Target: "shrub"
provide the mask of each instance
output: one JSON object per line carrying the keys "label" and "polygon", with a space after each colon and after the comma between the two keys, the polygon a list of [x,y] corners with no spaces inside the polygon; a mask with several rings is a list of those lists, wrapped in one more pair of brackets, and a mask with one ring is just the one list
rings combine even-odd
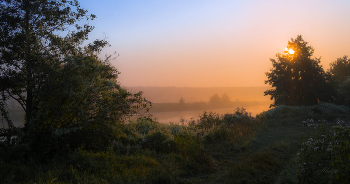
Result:
{"label": "shrub", "polygon": [[251,113],[249,113],[243,108],[236,108],[233,114],[229,114],[229,113],[223,115],[222,120],[223,118],[223,123],[228,127],[233,124],[236,123],[250,124],[251,125],[254,121],[255,123],[255,118],[251,116]]}
{"label": "shrub", "polygon": [[163,132],[156,131],[146,136],[143,143],[142,144],[143,148],[144,148],[156,151],[158,153],[167,153],[174,152],[176,149],[174,140],[170,138],[170,136]]}
{"label": "shrub", "polygon": [[203,135],[203,140],[204,138],[205,143],[212,143],[220,141],[226,141],[231,137],[231,133],[229,129],[223,126],[218,126],[212,129],[207,133]]}
{"label": "shrub", "polygon": [[138,132],[139,133],[143,135],[146,134],[148,134],[149,131],[156,129],[160,127],[160,123],[159,123],[155,121],[150,118],[138,118],[135,124],[134,125],[136,129]]}
{"label": "shrub", "polygon": [[263,112],[258,115],[257,114],[258,119],[272,121],[278,120],[293,119],[308,119],[306,118],[322,119],[333,120],[337,118],[335,117],[341,116],[343,117],[350,113],[350,108],[347,107],[342,105],[339,106],[331,103],[329,103],[322,102],[312,106],[292,106],[280,105],[272,109]]}
{"label": "shrub", "polygon": [[346,127],[334,127],[334,139],[333,154],[331,162],[333,167],[336,171],[336,177],[337,181],[343,182],[347,182],[350,181],[350,128]]}
{"label": "shrub", "polygon": [[200,120],[198,124],[196,124],[196,128],[197,127],[200,129],[208,130],[213,127],[217,125],[221,124],[222,121],[219,115],[220,114],[213,113],[215,112],[211,112],[208,114],[205,110],[203,114],[203,115],[200,116]]}
{"label": "shrub", "polygon": [[338,119],[336,122],[337,126],[334,126],[333,129],[330,129],[325,126],[321,126],[316,130],[315,134],[302,143],[297,159],[298,168],[297,175],[298,173],[299,182],[304,183],[330,183],[328,182],[346,183],[349,181],[350,149],[350,129],[346,125],[344,121]]}

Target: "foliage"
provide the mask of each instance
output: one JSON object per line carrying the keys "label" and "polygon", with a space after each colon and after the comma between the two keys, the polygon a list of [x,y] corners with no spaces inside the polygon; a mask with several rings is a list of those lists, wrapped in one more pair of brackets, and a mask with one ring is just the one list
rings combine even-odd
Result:
{"label": "foliage", "polygon": [[343,81],[349,77],[350,75],[350,58],[347,57],[349,56],[344,56],[341,58],[339,58],[335,61],[331,63],[330,62],[330,67],[329,71],[332,76],[335,80],[336,81]]}
{"label": "foliage", "polygon": [[330,67],[329,72],[332,77],[333,82],[337,93],[335,102],[338,104],[345,105],[349,107],[350,107],[350,92],[349,94],[350,88],[350,60],[347,56],[343,56],[345,57],[339,58],[335,61],[331,63],[330,62]]}
{"label": "foliage", "polygon": [[[0,137],[5,137],[6,146],[29,145],[30,153],[38,155],[39,159],[45,160],[57,155],[65,155],[81,146],[88,150],[99,151],[106,150],[112,140],[120,135],[118,130],[125,119],[147,107],[150,103],[142,97],[142,93],[130,93],[117,82],[118,72],[109,62],[111,56],[107,56],[105,60],[100,60],[96,55],[108,43],[103,40],[97,40],[83,48],[81,46],[82,42],[88,39],[88,34],[94,29],[88,25],[80,26],[76,23],[84,18],[87,20],[94,19],[94,15],[87,16],[87,11],[82,9],[77,1],[61,1],[1,1],[0,5],[2,10],[0,17],[0,37],[2,41],[0,47],[0,66],[6,69],[1,72],[0,80],[1,84],[0,110],[2,115],[7,120],[9,129],[1,129]],[[8,117],[6,101],[10,98],[16,100],[25,111],[25,125],[24,129],[14,127]],[[59,36],[67,32],[65,37]],[[72,30],[75,24],[75,31]]]}
{"label": "foliage", "polygon": [[216,105],[220,103],[221,101],[221,99],[219,95],[218,94],[214,94],[216,95],[211,96],[209,100],[209,103]]}
{"label": "foliage", "polygon": [[[210,112],[204,112],[199,120],[190,122],[188,125],[171,123],[167,124],[162,124],[147,117],[119,125],[108,147],[102,151],[87,151],[85,147],[69,151],[66,157],[57,157],[46,162],[39,162],[26,153],[31,149],[28,145],[20,144],[16,146],[6,147],[4,144],[0,145],[0,170],[5,170],[0,175],[0,181],[6,183],[48,183],[52,182],[65,183],[109,182],[124,183],[217,183],[233,182],[238,183],[292,183],[326,183],[330,181],[334,183],[347,183],[347,170],[348,164],[341,164],[347,162],[348,150],[348,129],[344,121],[340,120],[336,121],[338,128],[328,128],[328,121],[307,119],[303,123],[295,124],[298,119],[293,119],[294,124],[286,125],[282,122],[295,116],[297,107],[302,114],[298,115],[302,118],[308,117],[307,113],[314,113],[318,111],[322,113],[347,113],[347,107],[324,103],[308,107],[280,106],[266,112],[255,118],[242,108],[237,108],[233,113],[220,115]],[[302,135],[308,135],[298,149],[296,143],[302,139]],[[288,178],[276,178],[283,169]],[[280,123],[278,127],[271,126],[265,122],[271,121]],[[283,114],[289,111],[295,111],[285,117]],[[290,141],[282,138],[294,135]],[[311,135],[303,133],[307,132],[316,132]],[[263,129],[264,124],[269,129]]]}
{"label": "foliage", "polygon": [[344,123],[343,126],[340,126],[334,127],[334,141],[333,150],[332,150],[334,154],[331,161],[333,168],[335,168],[336,172],[336,177],[337,181],[346,182],[350,181],[350,130],[349,126],[345,127],[344,128]]}
{"label": "foliage", "polygon": [[[44,143],[37,146],[42,146],[57,143],[57,147],[51,146],[52,150],[67,152],[64,156],[54,157],[46,157],[44,162],[30,153],[32,148],[29,144],[22,143],[17,146],[6,147],[5,144],[0,144],[0,170],[7,169],[12,170],[12,175],[7,172],[0,174],[0,182],[15,183],[13,182],[44,183],[55,181],[59,183],[100,182],[135,183],[192,183],[189,178],[198,177],[215,172],[215,164],[211,155],[223,151],[229,154],[233,154],[234,146],[239,147],[244,143],[239,140],[250,140],[254,134],[252,126],[253,122],[246,122],[247,117],[254,120],[243,108],[237,110],[233,113],[219,116],[214,113],[204,113],[201,117],[211,119],[216,119],[218,124],[211,122],[209,126],[204,118],[188,125],[171,123],[167,124],[162,124],[147,117],[142,118],[119,125],[106,133],[113,133],[107,147],[103,149],[91,149],[95,151],[87,151],[92,148],[81,147],[74,150],[61,142],[70,139],[70,144],[84,140],[89,140],[93,142],[84,146],[90,146],[99,143],[89,138],[84,138],[79,132],[84,129],[73,130],[66,133],[54,132],[61,135],[47,140],[41,139]],[[84,134],[93,138],[103,139],[104,136],[92,131]],[[49,154],[47,148],[36,147],[42,150],[40,154]],[[42,138],[37,134],[36,139]],[[211,141],[207,140],[211,136]],[[101,127],[105,130],[109,129]]]}
{"label": "foliage", "polygon": [[330,166],[331,153],[332,139],[331,135],[324,126],[323,130],[319,130],[318,134],[313,136],[306,141],[302,143],[298,156],[297,163],[299,168],[297,173],[300,183],[308,183],[312,182],[319,183],[328,183],[334,173],[334,171]]}
{"label": "foliage", "polygon": [[267,152],[263,152],[261,153],[256,153],[235,164],[230,167],[227,176],[227,181],[234,183],[263,183],[265,184],[272,183],[274,177],[273,173],[277,171],[281,167],[282,163],[272,154]]}
{"label": "foliage", "polygon": [[[3,97],[2,101],[11,98],[15,99],[25,111],[26,115],[26,126],[29,126],[41,100],[41,96],[38,95],[50,75],[56,68],[62,64],[62,58],[79,55],[85,51],[79,46],[83,41],[88,39],[88,34],[94,28],[88,25],[80,26],[77,22],[84,19],[89,20],[95,19],[95,15],[87,15],[87,11],[81,8],[79,4],[76,0],[70,1],[37,1],[39,0],[31,1],[27,0],[23,1],[12,1],[2,0],[0,4],[1,8],[0,21],[0,37],[1,41],[0,50],[0,66],[7,69],[3,70],[0,79],[2,84],[1,91]],[[88,50],[95,51],[99,51],[101,47],[105,46],[108,42],[96,40],[94,44],[90,44]],[[67,34],[64,38],[59,35],[65,32]]]}
{"label": "foliage", "polygon": [[349,77],[344,80],[337,83],[337,94],[336,103],[339,104],[344,105],[350,107],[350,77]]}
{"label": "foliage", "polygon": [[[296,162],[298,166],[298,173],[299,182],[304,183],[330,183],[328,182],[337,183],[348,183],[349,179],[349,163],[350,165],[349,156],[349,143],[350,139],[349,134],[349,129],[343,120],[337,118],[336,122],[336,126],[331,129],[325,126],[320,126],[312,136],[302,143]],[[310,120],[309,122],[306,124],[310,124]]]}
{"label": "foliage", "polygon": [[230,103],[231,101],[230,97],[225,93],[224,93],[221,98],[221,102],[224,103]]}
{"label": "foliage", "polygon": [[329,82],[330,78],[324,71],[320,64],[320,59],[316,58],[312,59],[311,56],[313,55],[314,49],[306,43],[300,35],[296,39],[292,39],[288,43],[287,49],[291,49],[295,51],[293,55],[287,52],[284,54],[276,54],[277,60],[273,59],[270,59],[272,63],[273,67],[269,72],[265,73],[268,79],[264,82],[270,85],[274,88],[266,91],[265,92],[265,96],[269,94],[274,102],[271,106],[286,105],[290,106],[311,105],[317,104],[319,102],[331,102],[335,93],[332,86]]}
{"label": "foliage", "polygon": [[318,104],[311,106],[291,106],[281,105],[267,111],[263,112],[256,116],[260,119],[271,120],[273,121],[289,119],[303,119],[307,118],[322,119],[327,119],[332,120],[339,116],[348,114],[350,110],[348,107],[342,105],[340,106],[336,105],[332,103],[318,103]]}

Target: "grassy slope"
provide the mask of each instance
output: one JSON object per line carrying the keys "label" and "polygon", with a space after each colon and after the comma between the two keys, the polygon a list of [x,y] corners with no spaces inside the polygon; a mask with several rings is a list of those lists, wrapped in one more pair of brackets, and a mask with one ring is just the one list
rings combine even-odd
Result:
{"label": "grassy slope", "polygon": [[216,164],[216,171],[209,176],[196,178],[199,183],[232,183],[230,182],[239,183],[273,183],[286,164],[292,159],[294,158],[298,150],[298,146],[303,138],[304,138],[311,134],[314,130],[308,127],[302,126],[301,121],[295,120],[297,122],[290,124],[284,124],[282,122],[272,125],[267,123],[262,128],[261,126],[252,142],[243,149],[220,156],[220,153],[213,152],[212,155]]}
{"label": "grassy slope", "polygon": [[329,128],[335,124],[336,118],[341,118],[347,122],[350,121],[349,113],[311,114],[305,113],[298,116],[282,116],[272,119],[265,119],[263,126],[259,127],[256,135],[249,145],[239,152],[233,153],[227,153],[221,157],[215,157],[214,155],[219,153],[212,154],[216,165],[216,171],[209,176],[196,178],[197,183],[285,183],[286,181],[281,181],[281,177],[288,177],[287,182],[297,183],[296,172],[296,166],[293,161],[295,160],[297,154],[300,149],[300,144],[315,133],[315,128],[311,127],[303,126],[302,122],[310,118],[319,119],[321,120],[326,119],[327,121],[324,125]]}

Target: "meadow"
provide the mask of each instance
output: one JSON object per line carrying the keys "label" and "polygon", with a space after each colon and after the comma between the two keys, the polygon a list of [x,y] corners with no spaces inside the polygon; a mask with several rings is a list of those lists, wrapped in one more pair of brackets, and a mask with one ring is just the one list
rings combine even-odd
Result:
{"label": "meadow", "polygon": [[188,124],[174,123],[162,124],[149,117],[145,117],[120,125],[115,140],[110,140],[110,144],[104,151],[96,152],[84,150],[84,146],[75,150],[69,150],[65,157],[54,157],[44,160],[27,153],[25,145],[17,145],[10,149],[0,148],[0,179],[2,183],[347,183],[349,179],[349,132],[350,109],[344,106],[339,106],[328,103],[320,103],[313,106],[286,106],[282,105],[259,114],[254,117],[243,108],[237,108],[234,112],[221,115],[211,112],[205,112],[196,120],[192,120]]}

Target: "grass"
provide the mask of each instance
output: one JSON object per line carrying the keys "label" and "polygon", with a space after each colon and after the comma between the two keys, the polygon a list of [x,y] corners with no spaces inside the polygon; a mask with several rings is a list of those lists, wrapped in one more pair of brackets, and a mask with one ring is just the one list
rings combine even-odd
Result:
{"label": "grass", "polygon": [[[198,121],[191,121],[188,125],[174,124],[162,124],[149,118],[142,118],[123,125],[114,140],[110,140],[110,146],[104,151],[89,151],[82,147],[72,151],[65,157],[55,157],[47,162],[39,162],[29,155],[24,154],[13,155],[10,149],[0,151],[0,183],[312,183],[317,180],[317,183],[347,183],[349,178],[347,170],[350,166],[338,164],[340,160],[346,160],[346,152],[349,148],[349,131],[346,124],[349,120],[349,109],[328,104],[319,104],[318,106],[306,107],[278,107],[253,117],[243,109],[238,109],[232,114],[220,115],[204,112]],[[338,146],[332,147],[334,155],[327,155],[328,145],[316,140],[321,140],[322,136],[327,136],[327,142],[339,142]],[[25,145],[17,145],[16,150],[28,150]],[[323,172],[329,173],[322,178],[317,176]],[[312,144],[306,143],[311,137],[315,140]],[[344,126],[337,129],[331,126]],[[302,166],[307,162],[308,167]],[[315,167],[322,163],[322,167]],[[319,147],[315,152],[315,147]]]}

